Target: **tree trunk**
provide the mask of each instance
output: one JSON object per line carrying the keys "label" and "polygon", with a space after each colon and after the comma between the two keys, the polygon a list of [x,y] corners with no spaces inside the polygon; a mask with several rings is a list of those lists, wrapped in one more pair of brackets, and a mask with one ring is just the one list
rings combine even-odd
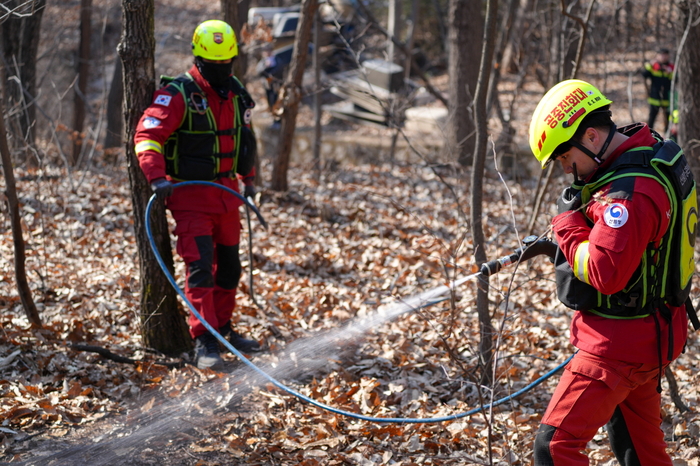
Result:
{"label": "tree trunk", "polygon": [[394,37],[400,41],[401,41],[402,31],[402,5],[400,0],[389,0],[388,5],[388,10],[387,29],[390,35],[387,44],[387,52],[388,62],[397,63],[398,56],[396,56],[394,43],[391,37]]}
{"label": "tree trunk", "polygon": [[450,0],[448,44],[450,86],[449,91],[449,125],[447,130],[450,158],[458,160],[460,164],[465,165],[470,163],[474,152],[475,142],[474,136],[475,124],[472,106],[480,70],[474,65],[479,62],[479,55],[481,51],[478,47],[465,47],[464,44],[480,44],[483,37],[483,18],[481,10],[481,3],[469,0]]}
{"label": "tree trunk", "polygon": [[[483,206],[483,180],[488,138],[486,103],[488,86],[491,72],[496,34],[496,23],[498,11],[498,0],[488,0],[486,14],[478,78],[474,100],[474,111],[476,123],[476,137],[471,178],[471,219],[475,260],[478,265],[487,262],[482,220]],[[480,356],[484,369],[484,379],[492,381],[493,353],[493,340],[494,331],[489,312],[488,285],[488,277],[481,277],[478,282],[476,302],[480,325],[480,339],[479,348]]]}
{"label": "tree trunk", "polygon": [[238,55],[234,62],[234,74],[245,86],[246,82],[247,62],[247,55],[241,46],[241,33],[242,25],[246,24],[250,0],[244,0],[240,2],[236,0],[220,0],[220,6],[225,21],[234,28],[235,35],[239,43]]}
{"label": "tree trunk", "polygon": [[[151,102],[155,87],[154,54],[155,49],[154,28],[154,0],[122,0],[123,20],[122,36],[118,48],[124,70],[124,125],[126,129],[126,157],[132,196],[135,234],[138,248],[141,284],[141,330],[144,344],[167,354],[177,354],[192,347],[185,318],[179,311],[176,293],[159,267],[151,250],[145,228],[145,211],[151,190],[136,158],[132,141],[139,118]],[[152,232],[161,255],[171,272],[173,268],[172,249],[163,204],[159,201],[152,214]]]}
{"label": "tree trunk", "polygon": [[679,93],[679,121],[678,125],[679,141],[687,156],[696,180],[700,180],[700,122],[696,116],[697,109],[700,108],[700,84],[697,78],[700,72],[700,50],[697,46],[700,40],[700,25],[696,24],[700,16],[700,7],[696,2],[688,1],[683,1],[678,3],[681,25],[677,29],[682,35],[680,39],[680,46],[678,52],[677,82]]}
{"label": "tree trunk", "polygon": [[[2,41],[3,65],[9,69],[6,73],[8,79],[4,81],[2,86],[6,103],[8,109],[17,108],[15,124],[9,123],[13,128],[17,128],[16,136],[31,146],[35,144],[35,127],[36,109],[32,99],[36,97],[36,64],[40,33],[41,20],[47,0],[36,0],[29,2],[22,0],[3,0],[3,5],[9,10],[13,11],[0,26],[2,30]],[[13,79],[9,81],[9,77],[16,77],[19,81]]]}
{"label": "tree trunk", "polygon": [[123,87],[123,69],[120,56],[116,55],[113,75],[107,100],[106,132],[105,136],[104,145],[105,149],[121,147],[123,139],[123,132],[122,107],[124,90]]}
{"label": "tree trunk", "polygon": [[18,197],[11,158],[7,140],[4,119],[4,107],[0,95],[0,153],[5,180],[6,188],[5,194],[7,198],[8,208],[10,217],[14,248],[15,279],[17,284],[18,293],[29,322],[36,327],[43,327],[26,278],[25,259],[25,246],[22,231]]}
{"label": "tree trunk", "polygon": [[287,191],[288,187],[287,174],[295,129],[298,110],[302,95],[302,80],[305,67],[311,30],[318,5],[318,0],[303,0],[300,15],[300,19],[297,27],[292,60],[286,80],[280,91],[279,99],[282,103],[283,112],[281,120],[280,139],[277,156],[273,166],[271,188],[276,191]]}
{"label": "tree trunk", "polygon": [[87,98],[86,98],[90,64],[91,26],[92,0],[81,0],[80,17],[80,42],[78,56],[77,75],[78,73],[77,85],[74,89],[74,100],[73,129],[74,133],[72,158],[71,162],[74,166],[79,160],[83,145],[84,135],[83,130],[86,111]]}

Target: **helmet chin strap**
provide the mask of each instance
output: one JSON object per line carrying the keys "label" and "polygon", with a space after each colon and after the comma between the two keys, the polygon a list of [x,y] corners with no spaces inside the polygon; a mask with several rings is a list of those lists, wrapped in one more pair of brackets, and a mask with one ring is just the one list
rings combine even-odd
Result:
{"label": "helmet chin strap", "polygon": [[604,160],[602,158],[609,146],[616,132],[616,125],[612,124],[609,131],[608,135],[603,145],[598,153],[596,154],[592,151],[584,146],[578,141],[570,140],[569,143],[583,152],[596,162],[600,166]]}

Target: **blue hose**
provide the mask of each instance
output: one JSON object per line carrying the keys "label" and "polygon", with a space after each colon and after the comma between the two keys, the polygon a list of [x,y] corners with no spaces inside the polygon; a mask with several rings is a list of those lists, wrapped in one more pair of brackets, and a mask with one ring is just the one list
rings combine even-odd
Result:
{"label": "blue hose", "polygon": [[[146,233],[155,257],[168,280],[192,312],[212,335],[216,337],[226,348],[234,354],[245,364],[278,388],[318,408],[337,414],[364,421],[379,423],[405,423],[409,424],[436,423],[455,420],[476,414],[488,408],[499,406],[523,394],[537,386],[560,370],[572,359],[573,355],[561,364],[525,387],[486,406],[478,407],[468,411],[447,416],[430,418],[382,418],[367,416],[338,409],[312,399],[286,386],[259,368],[249,360],[223,337],[207,322],[203,319],[200,313],[196,310],[165,265],[156,245],[152,232],[150,219],[152,207],[156,199],[155,193],[149,200],[145,214]],[[217,187],[234,195],[254,211],[261,223],[267,228],[267,225],[257,208],[241,194],[225,186],[216,183],[204,181],[187,181],[174,184],[174,189],[190,185],[201,185]],[[422,307],[435,304],[447,299],[446,298],[429,302]]]}

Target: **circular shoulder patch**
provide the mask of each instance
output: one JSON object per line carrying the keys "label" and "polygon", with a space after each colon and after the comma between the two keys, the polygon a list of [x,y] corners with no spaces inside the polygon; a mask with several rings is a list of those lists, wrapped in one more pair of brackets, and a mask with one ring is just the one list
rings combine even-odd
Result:
{"label": "circular shoulder patch", "polygon": [[244,122],[246,125],[251,123],[252,112],[251,109],[246,109],[245,113],[244,114]]}
{"label": "circular shoulder patch", "polygon": [[159,126],[161,122],[159,119],[152,117],[146,117],[143,121],[143,127],[147,129],[150,129],[155,128]]}
{"label": "circular shoulder patch", "polygon": [[628,211],[624,205],[618,203],[614,203],[606,207],[604,214],[604,220],[607,225],[613,228],[619,228],[626,224],[629,217]]}

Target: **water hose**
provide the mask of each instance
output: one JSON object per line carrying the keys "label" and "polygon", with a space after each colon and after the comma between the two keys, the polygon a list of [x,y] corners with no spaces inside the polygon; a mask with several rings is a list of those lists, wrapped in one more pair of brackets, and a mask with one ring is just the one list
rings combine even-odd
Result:
{"label": "water hose", "polygon": [[[573,355],[558,366],[521,389],[488,405],[474,408],[468,411],[446,416],[429,418],[382,418],[363,415],[335,408],[315,400],[283,384],[262,370],[249,360],[206,321],[188,299],[166,266],[158,250],[152,232],[150,217],[153,206],[156,200],[155,194],[149,199],[145,213],[145,222],[147,237],[157,261],[170,283],[192,312],[212,335],[245,364],[272,384],[279,389],[290,394],[307,403],[329,412],[364,421],[379,423],[401,423],[414,424],[446,422],[470,416],[486,409],[501,405],[523,394],[540,384],[560,370],[572,359]],[[251,208],[263,226],[267,229],[267,224],[256,207],[241,194],[225,186],[216,183],[204,181],[185,181],[173,185],[175,189],[192,185],[199,185],[210,186],[225,190],[241,200],[246,206]],[[492,265],[484,269],[490,275],[493,268],[500,268],[506,265],[507,260],[502,258],[495,261],[501,266]],[[447,299],[448,295],[417,306],[416,308],[432,305]],[[549,247],[544,242],[536,247],[544,249]],[[467,280],[463,279],[451,283],[455,286]],[[521,260],[522,249],[517,258],[511,260]],[[526,244],[524,251],[527,255],[529,249]],[[477,277],[480,273],[476,273],[469,277]],[[505,257],[512,258],[517,252]],[[530,244],[538,244],[537,240]],[[450,287],[441,287],[451,289]]]}
{"label": "water hose", "polygon": [[249,204],[254,205],[253,200],[249,197],[247,198],[248,202],[245,205],[246,218],[248,230],[248,246],[249,268],[249,295],[254,304],[260,309],[262,309],[262,307],[257,301],[255,297],[254,288],[253,265],[253,231],[251,226],[251,222],[250,209]]}

